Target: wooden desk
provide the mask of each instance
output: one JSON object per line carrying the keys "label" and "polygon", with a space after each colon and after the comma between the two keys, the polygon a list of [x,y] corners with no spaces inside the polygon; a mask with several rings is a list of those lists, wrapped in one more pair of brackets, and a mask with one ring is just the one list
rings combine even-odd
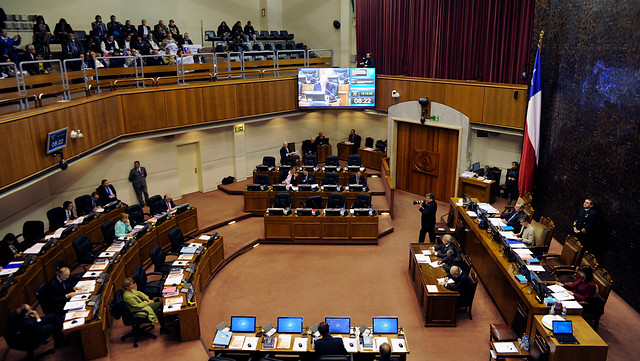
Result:
{"label": "wooden desk", "polygon": [[293,243],[352,244],[378,244],[378,216],[333,216],[329,217],[321,216],[299,216],[294,214],[287,216],[276,216],[264,215],[265,239],[270,240],[284,240],[293,241]]}
{"label": "wooden desk", "polygon": [[324,163],[326,162],[326,158],[328,155],[332,155],[332,146],[328,144],[324,144],[317,147],[317,159],[319,163]]}
{"label": "wooden desk", "polygon": [[337,143],[338,155],[339,159],[342,160],[347,161],[349,155],[355,153],[355,144],[344,141]]}
{"label": "wooden desk", "polygon": [[569,344],[558,344],[555,338],[551,337],[552,331],[545,328],[542,324],[542,319],[543,315],[535,315],[534,321],[535,331],[546,339],[550,348],[550,352],[548,361],[603,361],[607,359],[608,346],[581,316],[573,315],[566,316],[566,320],[572,321],[575,337],[581,343],[577,345]]}
{"label": "wooden desk", "polygon": [[[435,245],[426,243],[411,243],[409,257],[409,273],[418,301],[425,326],[456,326],[456,307],[459,296],[459,292],[449,290],[442,286],[438,285],[437,279],[445,277],[447,273],[442,267],[434,268],[427,264],[423,264],[417,263],[415,254],[421,254],[423,250],[427,250]],[[436,285],[438,289],[437,293],[428,292],[426,285]],[[436,256],[431,256],[432,260],[438,259]]]}
{"label": "wooden desk", "polygon": [[[277,192],[272,190],[262,191],[252,191],[244,190],[244,208],[245,212],[264,212],[273,205],[275,198],[275,194],[280,193],[289,193],[291,197],[292,207],[300,206],[301,202],[306,202],[307,198],[311,196],[321,196],[323,207],[328,200],[329,194],[334,192],[316,191],[293,191]],[[344,192],[338,192],[344,194],[345,200],[345,204],[348,209],[355,200],[358,193],[363,193],[370,194],[370,191],[366,192],[356,192],[342,191]]]}
{"label": "wooden desk", "polygon": [[[279,178],[280,180],[281,171],[278,170],[274,171],[260,171],[254,170],[253,175],[253,183],[255,183],[255,176],[259,174],[265,174],[269,176],[269,184],[280,184]],[[341,172],[337,172],[339,178],[338,183],[344,186],[348,185],[349,180],[352,173],[348,171],[344,168]],[[320,170],[316,172],[308,172],[315,174],[316,180],[318,184],[324,179],[326,171]],[[367,177],[366,169],[362,174]]]}
{"label": "wooden desk", "polygon": [[459,197],[463,194],[468,195],[466,196],[477,198],[481,202],[490,203],[494,203],[497,192],[498,182],[493,180],[489,183],[484,183],[483,181],[479,181],[476,177],[472,178],[459,177],[458,195]]}
{"label": "wooden desk", "polygon": [[374,148],[366,147],[362,147],[358,149],[358,154],[360,155],[363,167],[379,170],[381,170],[381,163],[382,159],[386,157],[386,153],[379,152]]}

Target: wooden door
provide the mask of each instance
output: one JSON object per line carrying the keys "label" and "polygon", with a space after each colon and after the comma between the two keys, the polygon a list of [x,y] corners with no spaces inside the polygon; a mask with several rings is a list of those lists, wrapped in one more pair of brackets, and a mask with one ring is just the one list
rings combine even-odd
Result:
{"label": "wooden door", "polygon": [[459,131],[452,129],[401,122],[398,125],[397,150],[397,188],[424,196],[428,192],[432,192],[437,200],[444,201],[455,195],[455,187],[457,180],[456,174],[458,154],[458,141]]}

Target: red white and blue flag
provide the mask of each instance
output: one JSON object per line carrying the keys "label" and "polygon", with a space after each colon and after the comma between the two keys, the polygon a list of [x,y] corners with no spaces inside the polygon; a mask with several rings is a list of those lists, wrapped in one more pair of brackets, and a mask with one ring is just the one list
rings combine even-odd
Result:
{"label": "red white and blue flag", "polygon": [[542,97],[541,86],[540,43],[539,41],[532,77],[528,106],[527,110],[525,128],[518,186],[521,195],[527,192],[532,192],[534,186],[535,174],[539,158],[539,149]]}

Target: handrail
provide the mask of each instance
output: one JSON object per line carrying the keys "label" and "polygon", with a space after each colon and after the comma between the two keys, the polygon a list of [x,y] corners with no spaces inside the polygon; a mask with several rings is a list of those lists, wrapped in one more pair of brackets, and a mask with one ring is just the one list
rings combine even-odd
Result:
{"label": "handrail", "polygon": [[[139,78],[138,69],[138,61],[136,60],[136,56],[110,56],[108,57],[95,57],[93,62],[97,65],[99,60],[104,64],[110,65],[110,64],[109,60],[120,59],[125,59],[125,68],[132,68],[126,65],[126,60],[131,59],[134,66],[135,76],[136,80]],[[97,92],[100,93],[101,91],[99,77],[99,69],[103,69],[106,67],[101,67],[95,66],[95,78],[97,85]],[[111,69],[110,66],[106,69]],[[111,82],[110,85],[111,87]]]}
{"label": "handrail", "polygon": [[[15,63],[11,62],[1,62],[0,66],[9,66],[13,67],[14,76],[16,83],[16,93],[17,93],[19,97],[21,97],[21,92],[20,88],[21,84],[20,79],[22,78],[18,72],[18,69]],[[23,99],[19,98],[20,99],[19,104],[19,110],[28,109],[28,100],[23,103]]]}
{"label": "handrail", "polygon": [[[285,54],[302,53],[303,57],[303,63],[305,68],[308,61],[307,57],[308,53],[303,50],[279,50],[277,51],[276,52],[276,67],[279,71],[280,67],[280,54]],[[277,74],[279,77],[280,73],[278,70]]]}
{"label": "handrail", "polygon": [[319,52],[330,52],[331,56],[331,67],[333,67],[334,50],[330,49],[309,49],[306,51],[307,55],[306,58],[307,62],[305,66],[305,67],[309,67],[311,56],[311,52],[316,53],[317,58],[323,58],[317,54]]}
{"label": "handrail", "polygon": [[381,160],[382,179],[383,185],[385,192],[385,196],[389,205],[389,213],[392,219],[394,216],[395,190],[395,187],[392,180],[388,163],[388,158],[386,157]]}
{"label": "handrail", "polygon": [[[210,72],[212,74],[214,74],[214,77],[217,77],[217,68],[216,57],[214,53],[198,53],[194,54],[183,54],[180,59],[181,70],[179,75],[182,79],[182,84],[186,84],[185,77],[185,65],[184,58],[189,57],[193,57],[194,61],[194,65],[195,63],[196,56],[202,58],[204,62],[196,64],[208,64],[205,59],[210,55],[212,59],[211,65],[212,65]],[[192,65],[191,63],[186,65]]]}
{"label": "handrail", "polygon": [[[60,82],[64,88],[65,81],[64,80],[65,75],[62,66],[62,62],[56,58],[51,60],[42,60],[26,61],[20,62],[19,67],[20,73],[22,77],[22,83],[21,81],[22,89],[20,95],[27,96],[27,92],[26,83],[24,76],[24,72],[23,65],[36,64],[57,64],[60,71]],[[31,77],[38,77],[36,75]],[[63,98],[65,97],[63,94]],[[28,102],[27,107],[28,109]]]}

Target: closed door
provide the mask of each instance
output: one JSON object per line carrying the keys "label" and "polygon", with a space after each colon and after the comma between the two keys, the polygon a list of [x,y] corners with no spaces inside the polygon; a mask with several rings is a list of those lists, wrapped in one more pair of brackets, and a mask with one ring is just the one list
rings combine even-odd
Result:
{"label": "closed door", "polygon": [[437,200],[446,201],[451,197],[455,196],[455,187],[457,180],[456,174],[458,154],[458,138],[459,134],[457,130],[433,126],[400,122],[398,126],[397,149],[397,188],[403,190],[421,195],[427,192],[432,192]]}
{"label": "closed door", "polygon": [[181,194],[187,194],[195,192],[202,191],[201,163],[199,143],[197,142],[177,146],[177,151],[178,173],[180,189]]}

